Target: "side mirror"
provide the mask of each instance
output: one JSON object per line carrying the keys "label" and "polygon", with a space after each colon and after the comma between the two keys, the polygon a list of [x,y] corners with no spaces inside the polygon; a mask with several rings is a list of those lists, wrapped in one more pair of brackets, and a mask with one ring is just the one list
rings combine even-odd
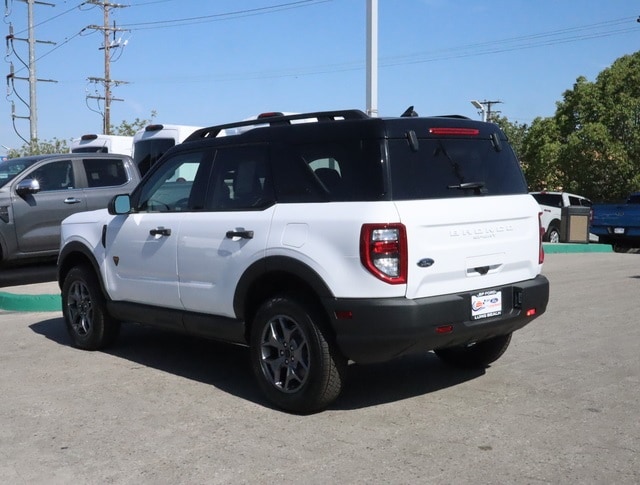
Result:
{"label": "side mirror", "polygon": [[109,214],[114,215],[128,214],[131,210],[131,202],[129,194],[119,194],[112,198],[108,205],[108,210]]}
{"label": "side mirror", "polygon": [[16,186],[16,193],[21,196],[29,194],[34,194],[40,191],[40,186],[38,180],[34,179],[22,179]]}

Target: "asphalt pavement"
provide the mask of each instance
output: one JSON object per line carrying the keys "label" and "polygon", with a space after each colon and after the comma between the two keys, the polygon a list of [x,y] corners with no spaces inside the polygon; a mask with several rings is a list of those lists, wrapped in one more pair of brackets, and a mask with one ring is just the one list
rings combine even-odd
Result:
{"label": "asphalt pavement", "polygon": [[251,373],[247,349],[133,325],[124,325],[119,340],[109,349],[89,353],[72,347],[60,312],[12,312],[0,316],[0,475],[1,484],[257,484],[285,482],[311,484],[483,484],[595,484],[636,485],[640,483],[640,423],[637,410],[640,397],[639,325],[640,257],[636,254],[548,254],[543,271],[552,283],[548,312],[516,333],[506,354],[486,370],[460,370],[447,367],[432,353],[418,354],[375,365],[349,365],[344,392],[326,411],[309,416],[294,416],[272,408],[259,391]]}

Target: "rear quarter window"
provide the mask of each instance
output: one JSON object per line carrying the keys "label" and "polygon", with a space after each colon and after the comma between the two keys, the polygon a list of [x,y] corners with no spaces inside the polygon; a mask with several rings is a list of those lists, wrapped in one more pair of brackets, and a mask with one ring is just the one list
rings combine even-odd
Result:
{"label": "rear quarter window", "polygon": [[111,159],[94,158],[83,160],[83,165],[85,172],[88,186],[93,188],[102,187],[118,186],[126,184],[128,181],[127,173],[122,159]]}
{"label": "rear quarter window", "polygon": [[353,140],[337,142],[327,140],[315,143],[283,145],[277,148],[272,157],[276,194],[279,203],[372,201],[382,200],[385,194],[381,157],[381,148],[379,140]]}
{"label": "rear quarter window", "polygon": [[531,194],[536,200],[539,204],[554,207],[562,207],[562,198],[560,194],[537,193],[539,194]]}
{"label": "rear quarter window", "polygon": [[[389,161],[391,177],[392,198],[396,200],[451,198],[478,195],[510,195],[527,193],[527,185],[517,159],[508,144],[503,141],[501,150],[497,151],[489,139],[445,138],[441,139],[420,139],[417,151],[412,150],[406,140],[389,140]],[[464,189],[462,184],[473,184],[473,188]]]}

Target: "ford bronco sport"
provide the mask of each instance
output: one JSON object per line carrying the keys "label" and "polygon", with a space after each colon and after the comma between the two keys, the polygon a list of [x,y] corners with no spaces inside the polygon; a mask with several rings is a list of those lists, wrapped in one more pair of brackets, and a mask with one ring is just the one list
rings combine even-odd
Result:
{"label": "ford bronco sport", "polygon": [[386,361],[408,353],[431,351],[451,365],[485,368],[507,349],[513,332],[540,316],[546,309],[550,285],[541,273],[543,258],[538,204],[528,193],[522,171],[505,136],[496,125],[457,117],[370,118],[357,109],[260,118],[261,126],[220,137],[224,130],[255,125],[255,120],[203,128],[163,155],[132,194],[115,196],[108,209],[69,216],[62,224],[62,248],[58,264],[64,319],[74,346],[97,350],[114,342],[121,322],[138,322],[249,347],[253,371],[264,394],[275,406],[296,413],[311,413],[327,407],[337,398],[343,386],[349,361],[363,364]]}

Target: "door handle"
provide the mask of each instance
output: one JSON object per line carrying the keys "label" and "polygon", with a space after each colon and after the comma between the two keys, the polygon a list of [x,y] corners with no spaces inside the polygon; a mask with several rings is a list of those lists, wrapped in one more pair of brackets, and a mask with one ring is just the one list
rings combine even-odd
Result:
{"label": "door handle", "polygon": [[170,236],[171,234],[171,228],[158,227],[149,231],[150,235],[154,236],[158,235],[163,236]]}
{"label": "door handle", "polygon": [[252,239],[254,236],[254,231],[250,231],[244,230],[242,231],[227,231],[226,234],[226,238],[227,238],[231,239],[235,237],[239,237],[245,239]]}
{"label": "door handle", "polygon": [[81,201],[80,199],[73,197],[69,197],[64,200],[65,205],[66,204],[73,204],[80,203]]}

